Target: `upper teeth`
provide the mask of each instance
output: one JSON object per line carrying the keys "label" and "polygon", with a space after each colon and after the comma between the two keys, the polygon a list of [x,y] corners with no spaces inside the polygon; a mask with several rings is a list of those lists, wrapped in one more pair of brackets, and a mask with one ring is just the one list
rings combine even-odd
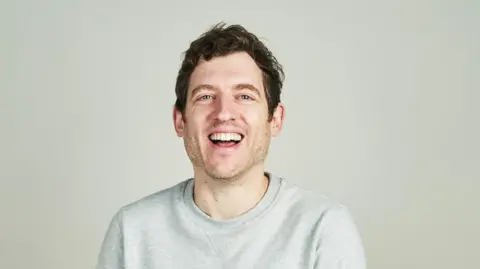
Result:
{"label": "upper teeth", "polygon": [[240,141],[241,139],[241,135],[237,133],[215,133],[210,135],[210,139],[214,140],[227,141]]}

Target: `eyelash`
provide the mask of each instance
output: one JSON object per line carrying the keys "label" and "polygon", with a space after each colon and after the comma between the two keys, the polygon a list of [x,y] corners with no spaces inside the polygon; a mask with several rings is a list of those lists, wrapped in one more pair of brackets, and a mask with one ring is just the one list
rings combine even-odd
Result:
{"label": "eyelash", "polygon": [[247,100],[252,100],[253,98],[247,95],[240,95],[240,97],[242,100],[244,98],[241,98],[242,97],[246,97],[249,99]]}
{"label": "eyelash", "polygon": [[205,99],[207,99],[203,97],[209,97],[214,98],[210,95],[204,95],[202,97],[201,95],[198,99],[200,100]]}

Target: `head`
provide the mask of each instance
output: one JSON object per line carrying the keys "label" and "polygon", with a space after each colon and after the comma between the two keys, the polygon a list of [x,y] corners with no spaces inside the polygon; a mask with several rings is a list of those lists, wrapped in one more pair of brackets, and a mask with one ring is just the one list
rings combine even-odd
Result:
{"label": "head", "polygon": [[263,170],[263,164],[268,152],[271,137],[279,134],[283,125],[284,109],[280,99],[284,76],[282,68],[268,48],[254,35],[239,25],[226,26],[222,24],[218,24],[193,41],[186,52],[176,80],[176,100],[173,113],[175,129],[178,136],[183,137],[186,150],[196,173],[204,173],[214,179],[229,179],[238,177],[255,168]]}

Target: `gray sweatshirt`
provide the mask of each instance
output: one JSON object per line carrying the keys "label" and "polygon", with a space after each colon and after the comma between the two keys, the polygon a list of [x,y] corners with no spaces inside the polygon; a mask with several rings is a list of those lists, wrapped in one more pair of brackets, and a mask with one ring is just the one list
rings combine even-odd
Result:
{"label": "gray sweatshirt", "polygon": [[270,179],[269,186],[263,198],[253,209],[233,219],[223,221],[213,220],[196,206],[193,200],[194,179],[189,179],[123,207],[115,214],[109,226],[100,251],[96,269],[249,269],[362,269],[366,268],[363,246],[356,227],[346,207],[314,192],[303,189],[269,173],[265,173]]}

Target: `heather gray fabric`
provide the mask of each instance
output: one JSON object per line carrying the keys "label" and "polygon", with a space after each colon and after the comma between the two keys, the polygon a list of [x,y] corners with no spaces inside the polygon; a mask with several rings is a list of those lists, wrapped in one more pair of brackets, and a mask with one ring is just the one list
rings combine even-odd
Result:
{"label": "heather gray fabric", "polygon": [[228,269],[232,268],[247,269],[253,268],[264,269],[344,269],[366,269],[363,247],[355,225],[347,209],[343,206],[321,195],[303,189],[267,172],[270,179],[269,187],[261,201],[251,210],[237,218],[225,221],[216,221],[211,219],[198,208],[193,201],[193,179],[186,180],[174,186],[151,195],[124,207],[116,214],[111,222],[101,248],[96,269]]}

